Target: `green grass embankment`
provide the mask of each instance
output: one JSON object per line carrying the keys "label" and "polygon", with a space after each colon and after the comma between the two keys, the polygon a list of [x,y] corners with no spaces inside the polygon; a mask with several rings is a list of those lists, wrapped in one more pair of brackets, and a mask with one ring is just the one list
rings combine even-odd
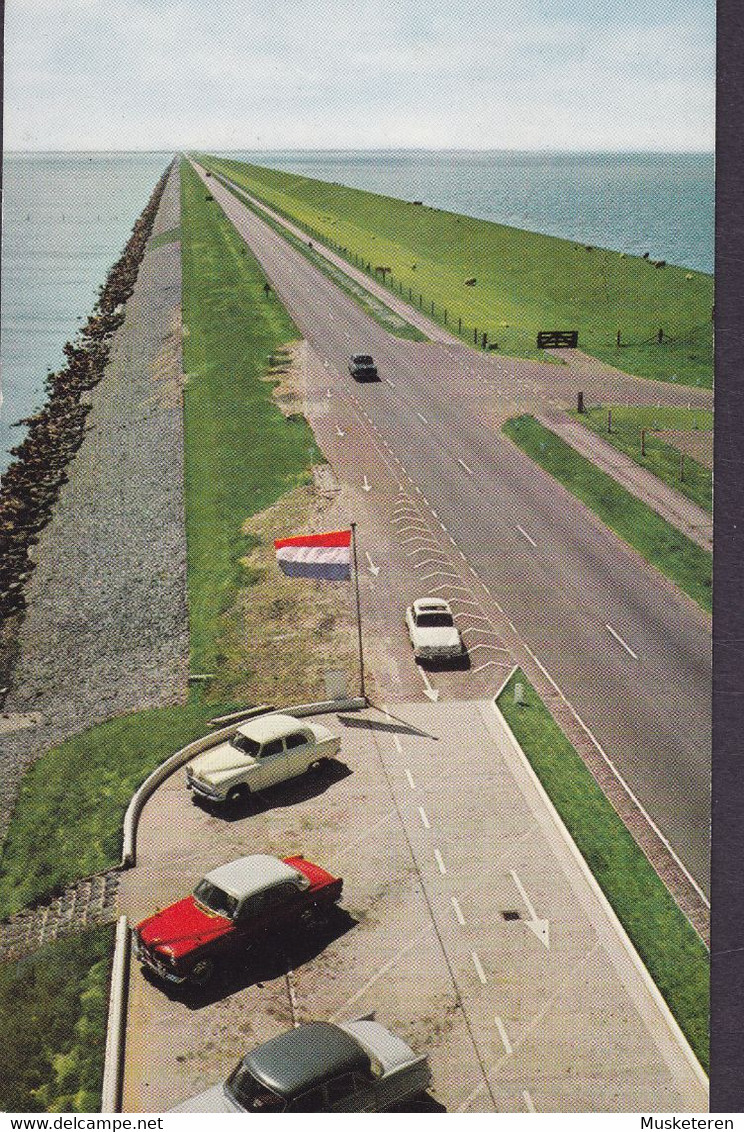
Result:
{"label": "green grass embankment", "polygon": [[549,430],[527,414],[507,421],[502,431],[534,460],[598,515],[600,519],[651,564],[667,576],[709,613],[712,608],[712,555],[699,547],[673,526]]}
{"label": "green grass embankment", "polygon": [[[687,920],[614,809],[521,671],[515,672],[497,701],[498,705],[551,800],[706,1072],[709,1062],[708,1010],[709,1006],[709,955],[703,942]],[[513,691],[518,680],[524,686],[526,705],[515,705]]]}
{"label": "green grass embankment", "polygon": [[330,261],[307,241],[301,239],[267,213],[264,209],[257,207],[242,193],[229,183],[220,182],[251,210],[318,269],[380,325],[390,333],[401,338],[416,341],[427,341],[426,335],[404,319],[369,291]]}
{"label": "green grass embankment", "polygon": [[7,1112],[96,1112],[100,1110],[113,929],[109,926],[89,929],[44,946],[32,956],[16,962],[0,962],[0,1109]]}
{"label": "green grass embankment", "polygon": [[[671,444],[654,434],[660,430],[691,431],[713,429],[713,413],[709,410],[674,407],[648,407],[604,406],[588,410],[584,414],[573,413],[574,418],[599,435],[607,442],[705,510],[712,513],[712,472],[688,454],[684,458],[684,480],[681,479],[680,451]],[[642,453],[642,430],[646,430],[645,457]],[[612,433],[608,433],[608,412],[611,412]]]}
{"label": "green grass embankment", "polygon": [[[314,237],[327,243],[358,265],[391,268],[393,289],[430,314],[442,322],[446,308],[448,328],[456,333],[460,318],[465,340],[472,342],[474,327],[498,345],[499,353],[536,358],[536,334],[545,329],[578,329],[581,349],[627,372],[659,380],[704,387],[712,386],[712,329],[713,281],[710,275],[673,266],[658,268],[644,258],[583,245],[377,194],[223,158],[198,155],[203,165],[227,176]],[[616,346],[619,329],[622,346]]]}

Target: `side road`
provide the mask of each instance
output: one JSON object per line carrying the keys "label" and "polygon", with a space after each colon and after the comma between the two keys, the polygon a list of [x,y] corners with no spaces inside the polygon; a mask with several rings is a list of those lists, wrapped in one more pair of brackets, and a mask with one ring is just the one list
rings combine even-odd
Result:
{"label": "side road", "polygon": [[619,483],[627,490],[647,504],[705,550],[712,550],[713,530],[712,516],[626,456],[562,411],[555,409],[534,413],[535,418],[543,425],[557,434],[572,447]]}
{"label": "side road", "polygon": [[329,930],[286,940],[225,971],[221,981],[196,993],[161,986],[133,964],[130,981],[123,1095],[123,1111],[162,1111],[221,1080],[246,1050],[295,1024],[315,1019],[345,1020],[375,1011],[378,1019],[432,1058],[434,1102],[450,1111],[698,1111],[706,1108],[706,1079],[565,836],[489,702],[415,703],[320,718],[343,737],[340,759],[313,781],[302,779],[263,793],[253,812],[224,816],[192,804],[180,772],[166,779],[146,805],[140,821],[138,866],[121,877],[120,906],[131,924],[189,892],[198,878],[215,865],[250,852],[302,853],[345,878],[341,911]]}
{"label": "side road", "polygon": [[71,466],[53,517],[41,535],[36,554],[38,564],[29,587],[27,612],[19,635],[20,655],[4,710],[2,756],[0,760],[0,831],[5,829],[22,773],[38,754],[63,739],[116,714],[180,701],[186,694],[189,643],[186,598],[186,556],[183,511],[183,462],[180,327],[181,268],[179,242],[155,241],[178,226],[180,215],[180,179],[175,165],[164,192],[145,256],[103,379],[92,393],[87,435]]}

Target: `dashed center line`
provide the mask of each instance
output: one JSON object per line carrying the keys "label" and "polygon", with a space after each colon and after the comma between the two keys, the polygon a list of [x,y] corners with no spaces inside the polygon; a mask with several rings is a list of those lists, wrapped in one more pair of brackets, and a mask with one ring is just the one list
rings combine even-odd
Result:
{"label": "dashed center line", "polygon": [[522,1095],[528,1112],[537,1112],[530,1094],[528,1090],[523,1090]]}
{"label": "dashed center line", "polygon": [[421,821],[425,829],[429,830],[431,828],[429,820],[427,815],[423,807],[419,806],[418,809]]}
{"label": "dashed center line", "polygon": [[395,388],[395,383],[391,380],[388,378],[384,379],[388,385],[392,388]]}
{"label": "dashed center line", "polygon": [[487,978],[478,954],[474,951],[471,951],[471,957],[477,974],[480,981],[484,986],[487,982]]}
{"label": "dashed center line", "polygon": [[439,870],[442,875],[446,875],[447,870],[442,857],[441,853],[438,849],[434,849],[434,856],[438,866]]}
{"label": "dashed center line", "polygon": [[397,735],[393,733],[393,741],[395,746],[398,753],[402,753],[402,747],[399,739]]}
{"label": "dashed center line", "polygon": [[457,462],[461,465],[466,472],[471,475],[475,475],[473,471],[461,458],[457,458]]}
{"label": "dashed center line", "polygon": [[458,901],[455,897],[451,897],[451,901],[455,914],[457,920],[460,925],[464,926],[466,922],[462,912]]}
{"label": "dashed center line", "polygon": [[423,423],[428,425],[428,421],[421,413],[417,411],[417,415],[419,418]]}
{"label": "dashed center line", "polygon": [[628,653],[633,658],[637,660],[640,658],[637,655],[610,624],[606,624],[606,627],[609,632]]}
{"label": "dashed center line", "polygon": [[511,1055],[513,1051],[510,1041],[503,1023],[500,1017],[495,1017],[495,1023],[507,1054]]}
{"label": "dashed center line", "polygon": [[405,768],[405,774],[410,787],[410,788],[415,790],[415,782],[412,776],[410,769]]}
{"label": "dashed center line", "polygon": [[537,547],[537,544],[527,532],[517,523],[517,529],[528,542],[535,548]]}

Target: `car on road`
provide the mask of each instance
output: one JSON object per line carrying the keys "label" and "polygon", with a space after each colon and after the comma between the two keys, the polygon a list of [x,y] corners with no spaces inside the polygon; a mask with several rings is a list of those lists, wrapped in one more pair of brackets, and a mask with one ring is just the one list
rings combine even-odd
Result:
{"label": "car on road", "polygon": [[212,870],[198,883],[192,895],[173,904],[139,923],[135,929],[135,953],[140,962],[165,981],[178,984],[186,982],[199,986],[206,985],[222,965],[236,960],[270,936],[279,938],[283,932],[293,934],[302,928],[325,920],[342,893],[343,881],[301,856],[279,859],[263,853],[243,857]]}
{"label": "car on road", "polygon": [[171,1111],[192,1112],[370,1112],[383,1111],[423,1093],[430,1083],[431,1073],[427,1056],[416,1053],[401,1039],[373,1020],[364,1019],[336,1025],[321,1021],[305,1024],[269,1040],[246,1055],[225,1082],[179,1105]]}
{"label": "car on road", "polygon": [[423,598],[415,601],[406,611],[405,620],[416,660],[441,661],[452,661],[462,659],[466,654],[466,649],[459,631],[455,625],[451,608],[446,600],[435,598]]}
{"label": "car on road", "polygon": [[371,355],[365,354],[353,354],[350,358],[348,366],[349,372],[354,379],[359,381],[372,380],[374,381],[379,380],[378,370]]}
{"label": "car on road", "polygon": [[289,715],[278,713],[255,718],[239,726],[231,739],[199,755],[186,766],[186,785],[195,798],[219,804],[238,804],[248,802],[253,793],[300,775],[337,755],[340,749],[340,738],[322,725],[299,720]]}

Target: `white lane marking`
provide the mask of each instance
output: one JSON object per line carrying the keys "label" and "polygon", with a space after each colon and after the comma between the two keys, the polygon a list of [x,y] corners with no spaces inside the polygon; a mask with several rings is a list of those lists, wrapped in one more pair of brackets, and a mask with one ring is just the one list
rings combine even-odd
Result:
{"label": "white lane marking", "polygon": [[466,561],[466,556],[461,550],[458,552],[463,561]]}
{"label": "white lane marking", "polygon": [[456,918],[458,922],[461,926],[465,926],[465,919],[462,912],[458,901],[455,897],[451,897],[451,901]]}
{"label": "white lane marking", "polygon": [[478,955],[475,951],[471,951],[471,957],[479,979],[484,986],[487,982],[487,978]]}
{"label": "white lane marking", "polygon": [[327,1020],[332,1023],[337,1022],[354,1003],[364,996],[364,994],[391,970],[409,952],[429,933],[434,929],[430,923],[425,928],[415,936],[394,956],[386,963],[344,1003],[342,1007]]}
{"label": "white lane marking", "polygon": [[423,807],[419,806],[418,809],[421,821],[425,829],[429,830],[431,828],[429,819]]}
{"label": "white lane marking", "polygon": [[446,875],[447,870],[442,857],[441,853],[438,849],[434,849],[434,856],[438,866],[439,870],[442,875]]}
{"label": "white lane marking", "polygon": [[405,774],[410,787],[410,788],[415,790],[415,782],[412,776],[410,769],[405,768]]}
{"label": "white lane marking", "polygon": [[502,1020],[498,1015],[495,1019],[495,1023],[507,1054],[511,1055],[513,1051],[512,1047]]}
{"label": "white lane marking", "polygon": [[439,691],[432,686],[424,669],[418,664],[415,664],[425,686],[424,693],[432,702],[436,702],[439,698]]}
{"label": "white lane marking", "polygon": [[489,660],[471,670],[471,674],[474,675],[490,666],[502,667],[507,668],[511,667],[511,660],[505,661]]}
{"label": "white lane marking", "polygon": [[609,632],[628,653],[632,658],[638,660],[638,656],[630,647],[610,624],[606,624],[606,627]]}
{"label": "white lane marking", "polygon": [[469,475],[474,475],[473,470],[460,458],[458,458],[457,461]]}
{"label": "white lane marking", "polygon": [[522,1095],[526,1105],[527,1111],[534,1113],[537,1112],[530,1094],[528,1090],[523,1090]]}
{"label": "white lane marking", "polygon": [[397,735],[393,733],[393,741],[395,746],[398,753],[402,753],[402,747],[399,739]]}
{"label": "white lane marking", "polygon": [[[439,525],[443,532],[447,533],[447,528],[444,523],[443,524],[440,520]],[[453,541],[453,545],[455,545],[454,543]]]}
{"label": "white lane marking", "polygon": [[417,411],[417,415],[419,418],[423,423],[428,425],[428,421],[421,413]]}
{"label": "white lane marking", "polygon": [[[417,494],[421,495],[422,493],[420,487],[417,485],[415,485],[415,490]],[[412,479],[411,482],[413,482]]]}
{"label": "white lane marking", "polygon": [[345,435],[344,431],[337,425],[336,428],[336,433],[338,437],[343,438]]}
{"label": "white lane marking", "polygon": [[431,512],[432,516],[436,519],[438,520],[438,513],[434,510],[432,508]]}
{"label": "white lane marking", "polygon": [[424,504],[428,507],[429,505],[429,503],[426,497],[422,495],[422,500]]}
{"label": "white lane marking", "polygon": [[394,389],[395,385],[393,381],[392,381],[388,378],[384,379],[388,385]]}
{"label": "white lane marking", "polygon": [[533,548],[537,548],[537,544],[527,532],[517,523],[517,529],[528,542],[530,543]]}

